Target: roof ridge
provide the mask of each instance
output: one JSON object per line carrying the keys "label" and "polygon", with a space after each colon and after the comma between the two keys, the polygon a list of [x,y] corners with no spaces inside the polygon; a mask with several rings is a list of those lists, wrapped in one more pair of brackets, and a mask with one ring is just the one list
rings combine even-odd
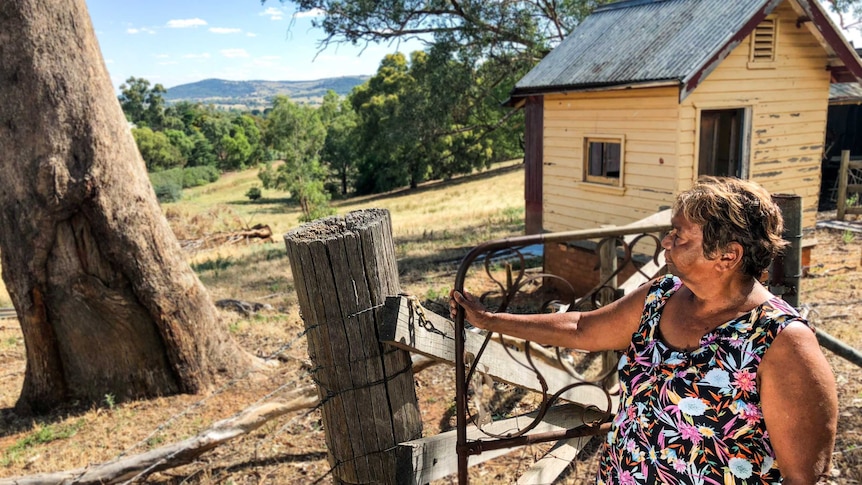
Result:
{"label": "roof ridge", "polygon": [[640,6],[646,4],[661,3],[669,0],[617,0],[617,1],[597,7],[592,13],[600,13],[600,12],[616,10],[624,8]]}

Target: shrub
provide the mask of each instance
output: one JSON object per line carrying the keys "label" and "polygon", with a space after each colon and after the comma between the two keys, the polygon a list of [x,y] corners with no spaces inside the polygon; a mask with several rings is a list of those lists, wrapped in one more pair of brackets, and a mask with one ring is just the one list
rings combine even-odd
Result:
{"label": "shrub", "polygon": [[171,202],[179,200],[182,196],[182,189],[204,185],[218,180],[220,176],[220,172],[217,168],[210,166],[197,166],[199,167],[177,168],[149,173],[150,180],[157,197],[160,202]]}
{"label": "shrub", "polygon": [[181,185],[169,182],[158,184],[152,184],[158,201],[162,203],[167,202],[174,202],[180,200],[182,196],[182,189]]}
{"label": "shrub", "polygon": [[150,180],[156,195],[159,202],[173,202],[178,200],[182,197],[183,179],[183,168],[175,168],[157,172],[153,172],[149,174]]}
{"label": "shrub", "polygon": [[188,188],[195,187],[207,184],[218,180],[220,176],[219,170],[212,166],[198,166],[196,167],[190,167],[182,170],[182,188]]}
{"label": "shrub", "polygon": [[245,196],[252,201],[256,201],[262,197],[262,193],[260,188],[256,186],[252,186],[246,193]]}

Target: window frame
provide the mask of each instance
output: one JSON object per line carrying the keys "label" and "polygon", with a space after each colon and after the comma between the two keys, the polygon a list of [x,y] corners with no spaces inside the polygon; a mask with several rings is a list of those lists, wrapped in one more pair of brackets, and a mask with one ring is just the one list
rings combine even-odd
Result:
{"label": "window frame", "polygon": [[694,152],[695,154],[693,176],[692,181],[695,182],[701,175],[707,175],[700,172],[700,157],[703,111],[741,110],[743,114],[740,129],[740,140],[741,148],[739,165],[740,178],[750,180],[752,176],[751,172],[753,148],[752,144],[754,139],[753,126],[753,121],[756,113],[754,105],[742,105],[732,102],[724,103],[711,103],[695,105],[696,127],[694,134],[695,138]]}
{"label": "window frame", "polygon": [[[583,182],[613,187],[624,187],[625,146],[625,135],[588,134],[584,136],[583,151]],[[615,177],[600,175],[590,175],[591,155],[591,143],[610,143],[619,144],[619,176]]]}

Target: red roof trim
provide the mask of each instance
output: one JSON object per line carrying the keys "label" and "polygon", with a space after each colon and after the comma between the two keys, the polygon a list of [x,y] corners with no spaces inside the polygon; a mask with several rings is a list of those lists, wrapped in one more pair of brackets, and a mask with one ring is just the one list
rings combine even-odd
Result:
{"label": "red roof trim", "polygon": [[826,41],[835,51],[838,57],[844,64],[847,71],[855,77],[854,81],[862,82],[862,65],[859,58],[854,51],[828,18],[827,14],[823,11],[817,0],[796,0],[800,5],[809,15],[813,24],[822,35]]}
{"label": "red roof trim", "polygon": [[852,74],[845,66],[835,66],[833,67],[829,67],[828,69],[831,75],[831,83],[843,83],[858,82],[857,77]]}

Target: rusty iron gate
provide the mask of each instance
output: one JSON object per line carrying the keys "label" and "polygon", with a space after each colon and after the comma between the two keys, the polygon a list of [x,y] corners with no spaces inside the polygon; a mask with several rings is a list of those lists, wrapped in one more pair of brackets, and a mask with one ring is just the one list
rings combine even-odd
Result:
{"label": "rusty iron gate", "polygon": [[[648,226],[599,229],[513,237],[485,243],[473,249],[462,262],[457,273],[454,288],[462,292],[469,273],[489,278],[494,289],[483,293],[480,298],[491,311],[512,311],[515,300],[531,300],[532,311],[583,311],[597,308],[622,296],[623,291],[617,283],[622,275],[633,275],[646,281],[654,277],[664,266],[661,239],[670,228],[670,224]],[[467,484],[468,457],[488,451],[598,434],[609,430],[608,420],[614,411],[611,407],[617,356],[604,356],[599,369],[588,376],[583,370],[584,364],[596,366],[594,354],[578,354],[568,349],[555,349],[550,352],[571,377],[571,382],[560,389],[549,389],[531,354],[531,345],[524,345],[521,365],[534,374],[543,391],[533,419],[527,425],[503,434],[482,431],[483,438],[468,440],[466,427],[471,423],[482,430],[482,423],[476,418],[481,411],[468,404],[468,397],[478,392],[477,385],[483,353],[495,334],[488,332],[479,351],[469,356],[465,354],[466,328],[463,309],[459,308],[455,321],[456,391],[458,478],[460,484]],[[597,256],[596,270],[600,272],[599,283],[583,296],[576,296],[572,285],[560,276],[528,269],[533,248],[539,246],[545,249],[548,245],[590,251]],[[530,434],[542,420],[548,411],[568,391],[579,386],[590,386],[600,390],[607,403],[603,406],[589,405],[600,416],[575,428]],[[543,290],[553,286],[555,291]]]}

